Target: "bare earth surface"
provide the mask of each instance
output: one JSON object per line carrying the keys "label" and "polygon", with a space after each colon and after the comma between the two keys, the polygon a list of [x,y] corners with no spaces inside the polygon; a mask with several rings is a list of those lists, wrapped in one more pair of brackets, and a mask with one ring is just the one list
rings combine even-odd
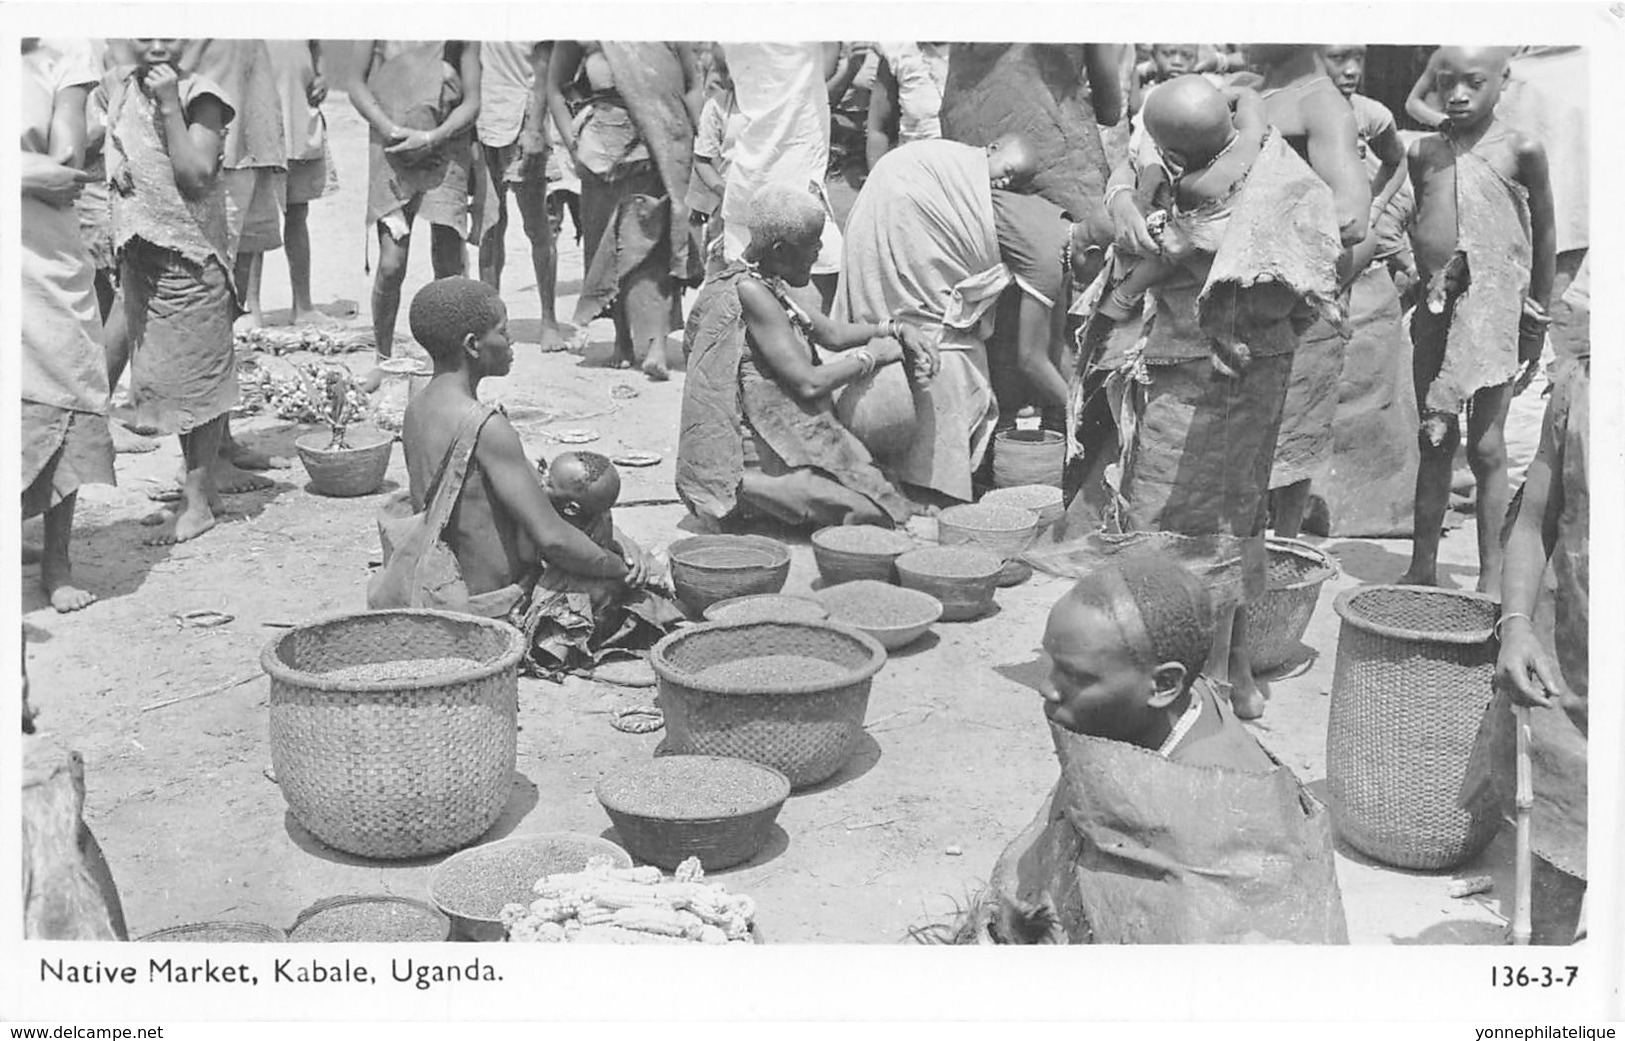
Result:
{"label": "bare earth surface", "polygon": [[[369,563],[380,557],[372,514],[406,476],[397,448],[384,493],[352,501],[312,496],[299,463],[275,472],[275,490],[230,498],[236,516],[193,544],[145,548],[138,520],[152,508],[145,494],[173,478],[180,454],[172,439],[150,454],[119,457],[119,488],[93,488],[82,495],[75,549],[79,581],[104,599],[79,615],[56,615],[37,590],[37,568],[26,568],[24,607],[34,699],[43,729],[84,753],[89,794],[86,815],[114,869],[133,936],[192,921],[236,919],[288,926],[301,909],[321,898],[358,892],[424,896],[433,862],[369,863],[327,849],[294,822],[268,772],[267,683],[258,664],[259,651],[287,624],[362,607]],[[941,919],[981,883],[1001,849],[1029,820],[1057,774],[1035,681],[1043,618],[1066,583],[1042,576],[999,594],[999,613],[975,623],[946,624],[889,663],[873,684],[866,737],[842,775],[786,804],[773,843],[756,861],[718,878],[758,899],[760,927],[770,942],[896,942],[914,925]],[[515,372],[486,391],[506,405],[533,455],[557,452],[546,432],[585,427],[602,435],[594,448],[661,452],[660,466],[624,470],[623,500],[670,498],[682,376],[662,385],[608,367],[608,323],[595,322],[586,356],[535,350],[538,305],[516,214],[504,287],[519,348]],[[661,735],[623,735],[609,725],[613,709],[653,695],[575,680],[560,685],[521,680],[518,773],[510,805],[489,838],[556,830],[602,833],[610,826],[591,789],[606,771],[649,758]],[[1511,905],[1511,841],[1505,832],[1482,857],[1452,875],[1388,870],[1344,849],[1337,862],[1351,936],[1356,943],[1498,943]],[[1305,642],[1318,656],[1295,675],[1276,681],[1258,736],[1318,792],[1324,793],[1326,722],[1338,623],[1331,600],[1356,583],[1393,581],[1406,569],[1407,542],[1330,541],[1344,575],[1326,586]],[[326,104],[342,189],[312,205],[316,303],[334,315],[364,314],[370,279],[362,272],[365,128],[341,95]],[[645,545],[660,546],[683,533],[680,505],[623,508],[618,522]],[[264,415],[235,423],[245,441],[289,458],[302,429]],[[1471,588],[1474,547],[1471,523],[1444,539],[1445,582]],[[280,253],[267,263],[264,298],[272,322],[287,321],[287,274]],[[580,251],[572,242],[562,262],[560,313],[568,317],[579,287]],[[1447,895],[1452,877],[1493,874],[1494,891],[1464,900]],[[786,592],[805,592],[816,576],[809,547],[799,544]],[[206,609],[235,616],[221,628],[182,628],[172,616]],[[405,298],[429,279],[427,244],[419,234]],[[241,681],[239,686],[167,707],[143,706]]]}

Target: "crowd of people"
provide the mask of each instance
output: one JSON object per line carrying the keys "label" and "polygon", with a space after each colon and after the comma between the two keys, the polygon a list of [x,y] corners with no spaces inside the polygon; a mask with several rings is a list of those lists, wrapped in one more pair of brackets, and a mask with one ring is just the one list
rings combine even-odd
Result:
{"label": "crowd of people", "polygon": [[[668,379],[667,335],[682,329],[685,370],[675,489],[694,517],[729,531],[765,518],[805,529],[834,524],[895,525],[978,496],[994,432],[1027,413],[1068,438],[1070,508],[1036,566],[1085,579],[1050,616],[1050,718],[1059,729],[1243,771],[1276,766],[1234,722],[1263,714],[1240,607],[1264,591],[1266,531],[1412,536],[1407,584],[1432,585],[1463,434],[1476,497],[1480,591],[1503,598],[1502,674],[1510,698],[1584,719],[1586,586],[1585,391],[1589,363],[1583,97],[1563,97],[1540,79],[1576,49],[1439,47],[1405,106],[1422,131],[1401,132],[1392,112],[1360,92],[1366,48],[1347,45],[1152,45],[361,41],[346,95],[369,128],[366,219],[378,246],[370,313],[378,361],[391,357],[414,223],[427,221],[435,280],[410,303],[410,332],[434,362],[434,378],[408,408],[404,436],[413,512],[429,512],[456,568],[433,602],[512,620],[532,636],[531,664],[550,675],[636,652],[679,621],[651,556],[613,528],[614,466],[589,452],[536,467],[502,414],[478,402],[478,382],[512,365],[500,288],[510,195],[530,241],[545,351],[568,346],[556,308],[558,241],[568,212],[584,247],[574,326],[612,319],[615,364]],[[150,541],[183,543],[211,529],[224,496],[264,488],[270,460],[232,438],[235,334],[264,321],[259,289],[266,253],[286,252],[295,323],[326,323],[311,297],[308,212],[332,176],[323,123],[327,57],[316,40],[24,40],[23,513],[45,515],[40,582],[59,612],[94,601],[72,578],[69,549],[77,488],[113,480],[114,447],[148,447],[109,418],[110,393],[127,371],[137,433],[179,435],[184,471]],[[1507,413],[1554,351],[1552,411],[1511,523]],[[1558,671],[1529,627],[1546,558],[1558,561]],[[994,914],[1005,937],[1048,935],[1056,920],[1013,897]],[[425,602],[426,591],[376,582],[372,603]],[[1038,843],[1065,818],[1049,806],[1027,837]],[[1100,565],[1102,533],[1126,559]]]}

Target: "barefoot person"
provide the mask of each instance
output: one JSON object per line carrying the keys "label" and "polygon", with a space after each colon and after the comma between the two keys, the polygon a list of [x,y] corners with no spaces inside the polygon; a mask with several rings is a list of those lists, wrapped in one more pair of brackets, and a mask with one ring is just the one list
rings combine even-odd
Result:
{"label": "barefoot person", "polygon": [[[392,357],[402,283],[406,275],[413,225],[420,216],[430,227],[430,255],[435,279],[465,274],[467,263],[465,239],[469,233],[473,130],[480,108],[482,73],[479,43],[470,41],[404,41],[367,40],[360,70],[350,89],[350,101],[369,126],[367,227],[376,231],[379,253],[370,306],[378,361]],[[375,389],[382,371],[369,378],[367,389]]]}
{"label": "barefoot person", "polygon": [[[666,338],[680,318],[680,284],[698,280],[704,260],[689,253],[687,197],[695,129],[700,115],[703,84],[695,57],[688,44],[560,41],[554,44],[548,75],[548,103],[567,152],[580,177],[585,276],[574,319],[579,327],[607,313],[615,327],[614,365],[629,369],[641,354],[643,372],[654,381],[667,380]],[[579,76],[587,81],[589,96],[584,116],[571,117],[564,95]]]}
{"label": "barefoot person", "polygon": [[185,469],[178,509],[147,542],[161,544],[187,541],[214,527],[218,507],[216,473],[224,424],[238,397],[232,326],[234,303],[230,277],[225,195],[219,177],[224,129],[235,113],[220,89],[196,74],[178,72],[181,39],[133,39],[135,65],[115,83],[109,99],[108,173],[113,195],[113,225],[130,340],[131,391],[139,422],[163,433],[179,434]]}
{"label": "barefoot person", "polygon": [[[676,476],[677,492],[693,514],[713,523],[735,520],[752,511],[801,527],[847,524],[901,525],[912,513],[906,500],[876,466],[861,442],[836,419],[831,392],[909,356],[914,382],[924,383],[935,373],[935,352],[916,330],[892,320],[857,323],[835,322],[812,309],[805,293],[821,246],[825,215],[821,197],[798,185],[767,185],[756,190],[745,222],[752,236],[745,257],[705,284],[694,304],[684,339],[689,358],[684,390]],[[821,364],[811,345],[841,352],[839,359]]]}
{"label": "barefoot person", "polygon": [[287,153],[286,203],[283,215],[282,237],[289,273],[292,298],[292,325],[329,325],[334,323],[313,304],[311,285],[311,246],[308,219],[310,203],[326,194],[331,174],[326,122],[320,108],[328,93],[321,40],[268,40],[268,45],[282,111]]}
{"label": "barefoot person", "polygon": [[1448,119],[1447,130],[1413,141],[1407,155],[1418,203],[1411,238],[1426,295],[1411,319],[1416,393],[1422,419],[1412,562],[1401,582],[1430,585],[1437,583],[1437,550],[1449,497],[1454,455],[1461,441],[1459,414],[1467,409],[1467,456],[1478,486],[1476,509],[1479,558],[1478,591],[1496,594],[1500,586],[1502,554],[1497,535],[1509,501],[1503,428],[1516,377],[1524,365],[1539,362],[1554,272],[1555,245],[1552,198],[1546,156],[1540,143],[1498,121],[1494,110],[1508,72],[1506,49],[1445,47],[1429,63]]}
{"label": "barefoot person", "polygon": [[975,941],[1014,944],[1085,943],[1347,942],[1347,935],[1335,873],[1328,816],[1231,712],[1202,672],[1214,634],[1214,609],[1202,581],[1175,563],[1148,556],[1102,567],[1074,586],[1051,610],[1042,642],[1051,670],[1041,689],[1062,776],[1029,827],[1001,855],[973,918]]}
{"label": "barefoot person", "polygon": [[[512,622],[532,638],[528,667],[550,677],[583,664],[573,651],[603,648],[591,641],[621,633],[622,625],[605,620],[653,580],[649,559],[633,543],[616,541],[617,549],[606,549],[561,516],[511,424],[499,410],[478,400],[478,384],[487,376],[507,376],[514,357],[506,330],[507,312],[496,290],[477,280],[455,277],[430,282],[414,296],[409,316],[413,335],[435,361],[434,377],[407,407],[402,434],[410,486],[404,505],[441,528],[431,535],[455,558],[455,576],[431,589],[418,584],[414,562],[395,552],[369,588],[369,607],[439,606]],[[647,641],[651,631],[634,625],[631,630]]]}
{"label": "barefoot person", "polygon": [[496,220],[485,233],[479,248],[480,279],[499,289],[506,258],[505,238],[508,227],[508,197],[511,190],[530,248],[530,255],[540,303],[540,347],[545,353],[564,349],[555,310],[557,259],[554,229],[546,211],[548,134],[547,83],[551,41],[487,41],[481,44],[481,105],[476,128],[488,180],[483,189],[495,196]]}
{"label": "barefoot person", "polygon": [[44,513],[44,537],[39,582],[54,608],[61,613],[82,609],[95,601],[97,595],[73,584],[70,545],[78,488],[85,483],[115,484],[113,449],[107,418],[109,392],[94,285],[94,268],[81,239],[75,200],[91,175],[79,168],[85,156],[85,103],[102,74],[88,47],[77,48],[24,38],[22,59],[21,252],[21,482],[24,520]]}

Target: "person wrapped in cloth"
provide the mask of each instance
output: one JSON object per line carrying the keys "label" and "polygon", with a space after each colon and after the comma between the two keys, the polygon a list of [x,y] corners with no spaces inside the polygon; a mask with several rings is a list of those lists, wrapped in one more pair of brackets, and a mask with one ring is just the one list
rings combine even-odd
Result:
{"label": "person wrapped in cloth", "polygon": [[[408,317],[413,335],[435,361],[434,377],[406,408],[402,433],[410,487],[383,507],[378,519],[384,550],[383,566],[367,587],[369,608],[430,607],[507,620],[529,636],[526,670],[553,680],[614,657],[637,657],[682,618],[671,602],[649,591],[660,582],[654,559],[612,528],[608,513],[619,485],[590,465],[543,482],[506,415],[476,397],[483,377],[507,375],[513,361],[505,308],[495,288],[460,276],[429,283],[414,297]],[[592,535],[562,515],[556,503],[583,519],[599,518]]]}
{"label": "person wrapped in cloth", "polygon": [[1214,633],[1214,606],[1201,580],[1173,562],[1141,554],[1101,568],[1076,584],[1051,610],[1042,642],[1052,668],[1042,691],[1062,775],[1034,819],[997,860],[987,888],[957,932],[960,941],[998,944],[1147,943],[1347,943],[1347,929],[1335,871],[1329,814],[1244,727],[1201,673]]}

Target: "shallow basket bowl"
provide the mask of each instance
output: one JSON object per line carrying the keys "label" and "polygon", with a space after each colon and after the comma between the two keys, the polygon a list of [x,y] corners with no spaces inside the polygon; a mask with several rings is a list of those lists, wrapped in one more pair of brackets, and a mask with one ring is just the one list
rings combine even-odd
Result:
{"label": "shallow basket bowl", "polygon": [[506,938],[506,929],[500,918],[501,908],[510,903],[530,904],[535,900],[534,883],[549,875],[582,871],[595,857],[606,857],[618,868],[631,868],[633,861],[624,848],[596,836],[570,832],[558,832],[508,838],[467,849],[447,859],[434,871],[429,883],[429,900],[450,919],[452,940],[496,942]]}
{"label": "shallow basket bowl", "polygon": [[991,610],[1004,563],[999,556],[979,546],[964,544],[951,546],[927,547],[911,551],[899,558],[896,565],[903,587],[929,594],[942,604],[941,621],[962,621],[980,617]]}
{"label": "shallow basket bowl", "polygon": [[813,598],[775,593],[750,595],[717,602],[704,610],[705,621],[822,621],[829,617],[829,611]]}
{"label": "shallow basket bowl", "polygon": [[[650,659],[659,680],[659,703],[665,714],[668,750],[675,754],[709,754],[747,759],[773,767],[787,776],[796,789],[831,778],[846,763],[862,731],[872,679],[886,663],[886,650],[872,637],[848,626],[830,622],[758,622],[708,622],[669,634],[654,647]],[[764,685],[708,680],[698,674],[718,664],[777,655],[814,657],[840,666],[843,674],[825,678],[789,679]]]}
{"label": "shallow basket bowl", "polygon": [[1340,572],[1333,558],[1318,548],[1301,541],[1272,536],[1267,539],[1268,561],[1268,587],[1265,594],[1245,607],[1247,640],[1254,671],[1260,673],[1272,672],[1293,661],[1311,620],[1324,584]]}
{"label": "shallow basket bowl", "polygon": [[210,921],[165,928],[141,937],[139,942],[243,943],[275,943],[286,942],[288,938],[283,929],[258,923],[229,921]]}
{"label": "shallow basket bowl", "polygon": [[697,857],[706,872],[722,870],[749,861],[764,847],[791,788],[789,778],[773,768],[745,759],[699,755],[668,755],[610,775],[600,782],[594,791],[627,849],[639,860],[671,871],[689,857]]}
{"label": "shallow basket bowl", "polygon": [[680,539],[670,544],[667,551],[674,588],[679,598],[692,613],[700,614],[717,601],[753,594],[780,592],[788,578],[791,557],[788,547],[774,539],[757,535],[701,535]]}
{"label": "shallow basket bowl", "polygon": [[[443,912],[426,902],[403,897],[386,895],[348,895],[322,899],[299,913],[288,933],[289,942],[445,942],[451,937],[451,922]],[[334,917],[345,912],[362,915],[370,921],[348,935],[326,935],[323,930]],[[386,926],[379,920],[392,918],[394,923]]]}
{"label": "shallow basket bowl", "polygon": [[1039,534],[1047,529],[1063,516],[1065,509],[1063,493],[1060,488],[1047,484],[1028,484],[989,490],[980,500],[981,504],[991,506],[1009,506],[1029,510],[1036,514]]}
{"label": "shallow basket bowl", "polygon": [[[511,795],[516,758],[518,662],[526,647],[525,635],[506,623],[450,612],[405,609],[356,613],[300,625],[274,638],[261,654],[261,664],[270,679],[269,728],[272,762],[278,785],[295,819],[318,840],[347,853],[368,858],[404,859],[451,851],[476,840],[496,821]],[[397,679],[361,680],[331,675],[349,666],[463,657],[479,664],[461,671]]]}
{"label": "shallow basket bowl", "polygon": [[945,546],[973,544],[997,554],[1003,562],[1014,560],[1030,546],[1038,534],[1039,523],[1037,514],[1025,508],[977,503],[954,506],[942,511],[938,518],[938,543]]}
{"label": "shallow basket bowl", "polygon": [[895,583],[894,562],[898,556],[914,547],[915,543],[904,533],[871,525],[840,525],[821,529],[813,533],[811,540],[815,561],[826,586],[867,579]]}
{"label": "shallow basket bowl", "polygon": [[355,497],[373,494],[382,486],[390,462],[394,440],[393,434],[362,428],[353,428],[346,433],[347,448],[329,448],[331,433],[325,430],[300,436],[295,442],[296,450],[308,474],[312,492],[328,497]]}
{"label": "shallow basket bowl", "polygon": [[[831,619],[869,634],[889,651],[898,650],[911,644],[922,636],[942,617],[944,609],[941,601],[929,593],[870,579],[863,579],[829,588],[813,595],[829,610]],[[875,616],[882,614],[892,619],[888,624]]]}

